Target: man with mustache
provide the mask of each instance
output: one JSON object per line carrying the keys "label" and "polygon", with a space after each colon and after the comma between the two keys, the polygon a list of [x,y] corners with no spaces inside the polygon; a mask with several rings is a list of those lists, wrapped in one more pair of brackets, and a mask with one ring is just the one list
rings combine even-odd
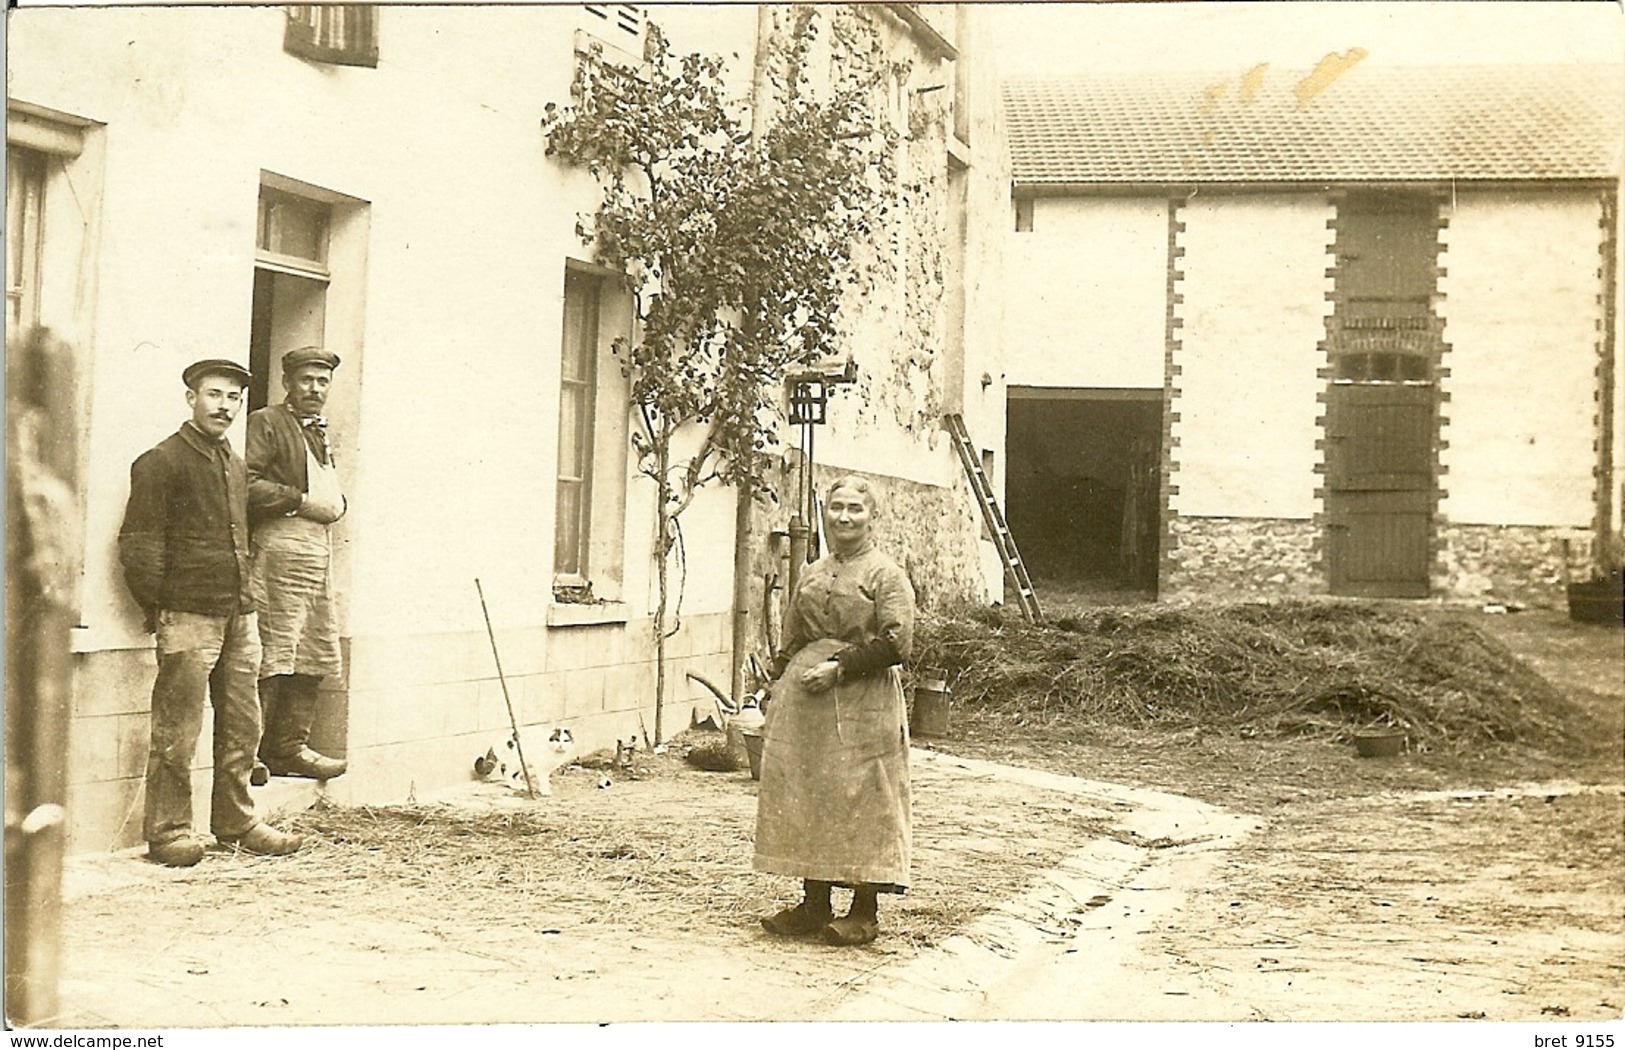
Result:
{"label": "man with mustache", "polygon": [[261,647],[249,587],[249,547],[246,466],[225,437],[242,404],[249,371],[230,360],[210,359],[194,363],[182,372],[191,419],[132,464],[130,497],[119,537],[119,553],[129,590],[145,612],[149,631],[155,631],[158,668],[152,697],[150,746],[146,780],[144,831],[150,860],[171,867],[189,867],[201,861],[205,848],[192,829],[191,769],[202,722],[205,692],[214,709],[211,831],[221,845],[260,855],[286,855],[301,848],[301,837],[279,831],[257,819],[248,789],[261,723],[255,688]]}
{"label": "man with mustache", "polygon": [[253,537],[253,586],[263,654],[259,694],[266,722],[258,757],[271,774],[323,780],[343,775],[348,763],[317,752],[308,745],[322,678],[342,671],[333,589],[330,527],[347,509],[333,460],[323,412],[339,356],[320,347],[309,346],[289,351],[282,358],[283,403],[263,408],[249,415],[247,442],[248,498]]}

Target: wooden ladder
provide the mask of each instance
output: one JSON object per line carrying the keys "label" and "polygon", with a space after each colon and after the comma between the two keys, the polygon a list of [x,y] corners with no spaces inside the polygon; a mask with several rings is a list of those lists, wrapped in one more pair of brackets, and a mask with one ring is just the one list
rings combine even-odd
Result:
{"label": "wooden ladder", "polygon": [[1036,622],[1041,614],[1036,595],[1030,577],[992,489],[961,415],[956,412],[944,416],[947,430],[953,441],[968,480],[979,505],[985,522],[998,550],[1007,575],[1013,584],[1023,613],[1029,621]]}

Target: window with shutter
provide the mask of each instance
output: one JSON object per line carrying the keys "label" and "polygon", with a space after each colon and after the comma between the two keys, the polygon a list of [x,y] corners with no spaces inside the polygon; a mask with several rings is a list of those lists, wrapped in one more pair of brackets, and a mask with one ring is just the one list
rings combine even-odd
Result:
{"label": "window with shutter", "polygon": [[585,4],[582,9],[605,28],[614,30],[613,36],[616,43],[625,43],[628,39],[642,42],[646,31],[646,13],[643,7],[627,4]]}
{"label": "window with shutter", "polygon": [[377,37],[377,8],[373,5],[294,5],[288,7],[284,43],[284,51],[309,60],[330,64],[376,68],[379,56]]}

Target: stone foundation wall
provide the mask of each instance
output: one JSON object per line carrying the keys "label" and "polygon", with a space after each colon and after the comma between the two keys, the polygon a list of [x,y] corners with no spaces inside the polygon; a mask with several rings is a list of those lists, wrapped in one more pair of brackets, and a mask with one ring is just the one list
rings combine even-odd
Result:
{"label": "stone foundation wall", "polygon": [[1436,543],[1438,551],[1431,585],[1436,595],[1449,598],[1512,602],[1539,607],[1559,607],[1566,604],[1565,539],[1577,574],[1583,572],[1592,540],[1589,528],[1581,527],[1472,525],[1447,523],[1437,526]]}
{"label": "stone foundation wall", "polygon": [[1163,597],[1175,596],[1232,598],[1324,594],[1327,589],[1320,561],[1318,525],[1308,520],[1249,518],[1175,517],[1169,521],[1170,548],[1164,561],[1164,577],[1158,589]]}

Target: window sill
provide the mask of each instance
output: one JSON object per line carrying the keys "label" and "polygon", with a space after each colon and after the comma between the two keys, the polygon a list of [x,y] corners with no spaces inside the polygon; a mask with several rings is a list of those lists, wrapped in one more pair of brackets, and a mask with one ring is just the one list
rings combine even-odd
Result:
{"label": "window sill", "polygon": [[628,619],[626,602],[612,601],[589,603],[552,603],[547,607],[546,621],[547,627],[565,627],[611,625],[624,625]]}

